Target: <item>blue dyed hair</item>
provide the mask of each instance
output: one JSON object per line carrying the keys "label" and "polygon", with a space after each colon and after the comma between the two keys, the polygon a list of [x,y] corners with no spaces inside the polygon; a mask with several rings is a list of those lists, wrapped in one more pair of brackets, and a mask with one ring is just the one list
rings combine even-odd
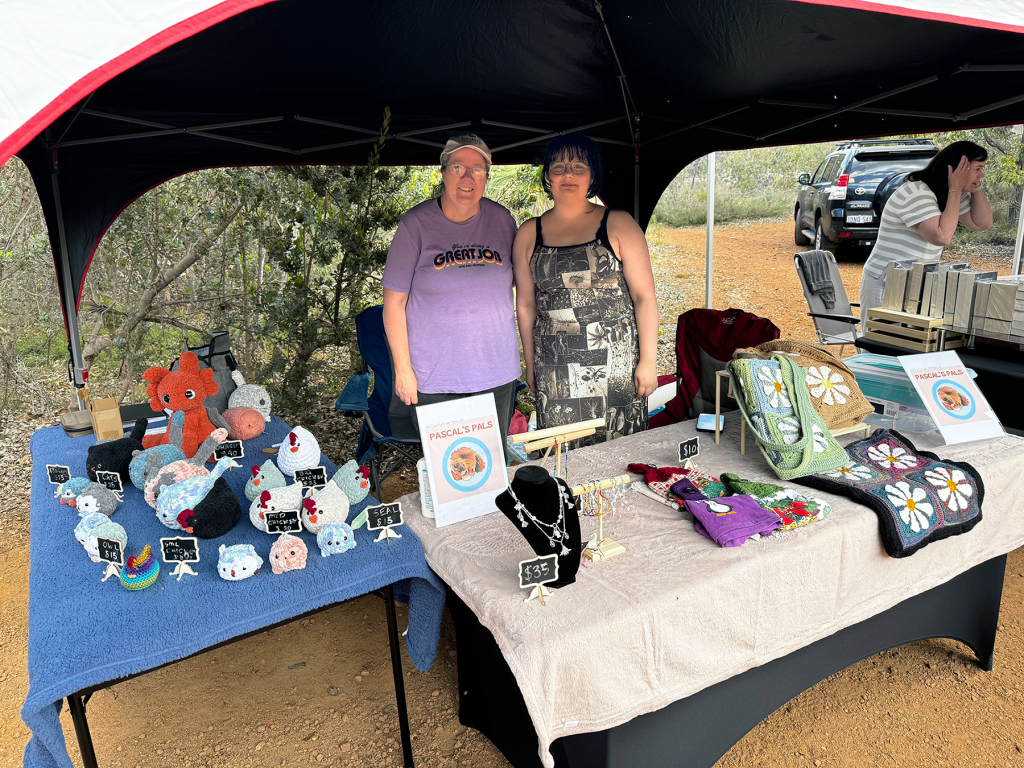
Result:
{"label": "blue dyed hair", "polygon": [[588,199],[600,193],[603,177],[603,168],[599,152],[595,143],[583,134],[570,134],[554,138],[549,144],[544,155],[542,175],[542,183],[546,192],[551,196],[551,183],[549,175],[549,169],[551,164],[557,161],[569,162],[576,161],[585,162],[591,169],[591,180],[587,195]]}

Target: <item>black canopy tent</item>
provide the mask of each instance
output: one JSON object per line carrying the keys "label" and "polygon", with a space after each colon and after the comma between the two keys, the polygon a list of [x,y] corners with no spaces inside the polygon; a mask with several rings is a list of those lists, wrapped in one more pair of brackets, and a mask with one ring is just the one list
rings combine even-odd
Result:
{"label": "black canopy tent", "polygon": [[392,136],[381,157],[386,164],[435,165],[445,138],[455,132],[474,131],[486,138],[498,163],[535,162],[549,137],[580,130],[600,142],[607,169],[604,196],[610,206],[627,209],[645,226],[664,188],[687,163],[712,151],[1024,121],[1024,38],[1015,32],[784,0],[635,0],[598,3],[580,0],[403,3],[392,0],[361,4],[319,0],[279,0],[241,13],[176,43],[103,83],[20,149],[40,194],[52,245],[78,384],[83,372],[76,311],[88,265],[105,230],[124,207],[148,189],[176,175],[216,165],[363,163],[388,105],[393,115]]}

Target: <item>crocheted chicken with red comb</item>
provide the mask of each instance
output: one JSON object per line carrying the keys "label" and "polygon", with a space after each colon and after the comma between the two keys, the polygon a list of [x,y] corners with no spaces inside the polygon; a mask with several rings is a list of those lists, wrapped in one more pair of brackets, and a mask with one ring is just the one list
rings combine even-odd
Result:
{"label": "crocheted chicken with red comb", "polygon": [[[179,359],[179,370],[173,372],[165,368],[153,367],[146,370],[141,379],[149,383],[147,394],[151,399],[151,407],[157,411],[168,410],[184,412],[185,418],[181,448],[188,458],[194,457],[199,447],[215,428],[208,415],[203,404],[207,396],[216,394],[220,387],[214,380],[214,371],[210,368],[200,370],[198,357],[192,352],[184,352]],[[143,440],[143,447],[147,448],[168,443],[168,433],[157,435],[148,435]]]}

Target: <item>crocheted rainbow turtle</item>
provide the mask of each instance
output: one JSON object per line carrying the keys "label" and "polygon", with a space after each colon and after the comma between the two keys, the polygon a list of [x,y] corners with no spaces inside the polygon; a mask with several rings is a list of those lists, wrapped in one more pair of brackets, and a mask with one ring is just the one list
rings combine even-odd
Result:
{"label": "crocheted rainbow turtle", "polygon": [[139,555],[128,558],[126,563],[120,574],[120,580],[123,586],[132,591],[140,590],[153,584],[157,579],[160,569],[159,562],[152,552],[150,545],[146,545]]}

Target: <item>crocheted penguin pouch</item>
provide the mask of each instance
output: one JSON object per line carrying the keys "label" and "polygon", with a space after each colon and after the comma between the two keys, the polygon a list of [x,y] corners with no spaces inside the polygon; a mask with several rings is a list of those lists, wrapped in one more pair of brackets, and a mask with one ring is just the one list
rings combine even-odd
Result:
{"label": "crocheted penguin pouch", "polygon": [[706,497],[711,499],[726,495],[728,492],[725,486],[718,479],[699,470],[679,467],[668,467],[656,468],[646,464],[632,463],[627,468],[631,473],[643,475],[645,484],[653,491],[663,498],[677,502],[686,500],[672,491],[672,486],[682,480],[688,480]]}
{"label": "crocheted penguin pouch", "polygon": [[806,371],[784,355],[774,353],[771,360],[735,359],[729,362],[727,368],[738,396],[736,401],[765,459],[781,480],[791,480],[801,476],[836,470],[847,462],[846,452],[834,439],[820,416],[811,404],[809,393],[805,385]]}
{"label": "crocheted penguin pouch", "polygon": [[894,430],[878,430],[872,436],[847,446],[850,459],[846,464],[833,471],[800,478],[797,482],[828,492],[842,494],[873,509],[877,513],[883,545],[887,554],[894,558],[908,557],[931,542],[970,531],[982,518],[984,487],[980,473],[968,463],[943,460],[933,453],[917,450],[907,438]]}

